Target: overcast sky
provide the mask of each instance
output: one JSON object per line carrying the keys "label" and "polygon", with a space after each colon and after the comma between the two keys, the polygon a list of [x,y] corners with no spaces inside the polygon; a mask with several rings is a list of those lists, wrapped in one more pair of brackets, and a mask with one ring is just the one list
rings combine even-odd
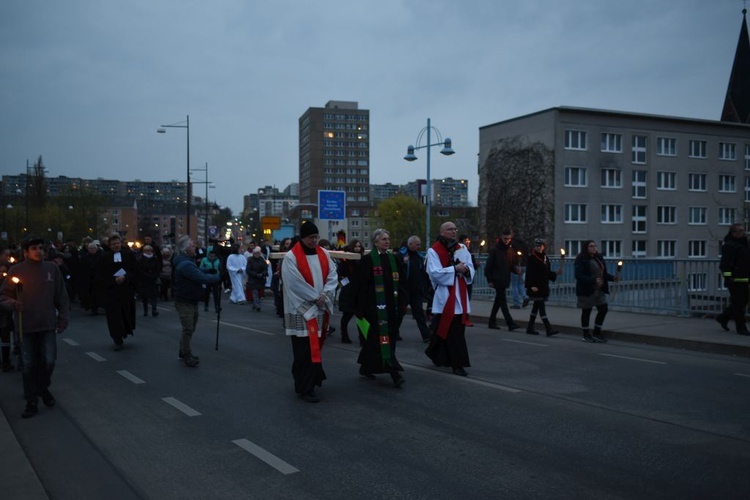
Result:
{"label": "overcast sky", "polygon": [[[298,119],[308,107],[323,107],[328,100],[358,101],[371,115],[371,183],[404,183],[425,176],[424,149],[416,163],[401,160],[429,118],[444,136],[452,138],[455,156],[433,155],[431,177],[468,178],[472,204],[477,200],[478,127],[556,106],[574,106],[719,120],[742,19],[743,0],[240,0],[2,0],[0,14],[0,174],[19,174],[41,153],[51,176],[153,181],[185,180],[185,130],[175,129],[157,135],[158,125],[180,122],[190,115],[191,167],[202,168],[208,162],[210,180],[217,184],[208,197],[239,212],[243,196],[269,184],[281,189],[298,180]],[[202,181],[204,173],[198,171],[192,180]]]}

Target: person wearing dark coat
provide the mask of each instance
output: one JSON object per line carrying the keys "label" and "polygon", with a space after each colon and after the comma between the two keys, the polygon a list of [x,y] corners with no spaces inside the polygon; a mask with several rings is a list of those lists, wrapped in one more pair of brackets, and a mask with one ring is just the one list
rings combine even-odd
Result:
{"label": "person wearing dark coat", "polygon": [[[607,300],[606,296],[609,292],[608,281],[618,281],[620,277],[609,274],[602,256],[598,253],[596,243],[592,240],[585,240],[582,249],[576,258],[574,264],[576,284],[577,307],[582,309],[581,322],[583,333],[582,341],[590,343],[594,342],[605,343],[606,339],[602,333],[603,322],[608,311]],[[590,333],[589,327],[590,315],[595,306],[597,310],[593,336]]]}
{"label": "person wearing dark coat", "polygon": [[160,277],[162,267],[162,263],[161,259],[157,257],[156,253],[151,245],[144,245],[137,260],[139,273],[138,288],[138,292],[141,298],[143,305],[144,316],[148,316],[149,303],[151,304],[152,316],[154,317],[158,316],[157,305],[157,296],[159,295]]}
{"label": "person wearing dark coat", "polygon": [[[361,260],[347,259],[342,259],[337,266],[337,272],[341,288],[339,292],[338,304],[339,310],[343,314],[340,322],[341,332],[341,343],[351,344],[352,342],[348,332],[348,325],[356,312],[356,296],[358,273]],[[364,248],[359,240],[354,239],[343,249],[348,252],[363,254]]]}
{"label": "person wearing dark coat", "polygon": [[[429,280],[426,273],[424,259],[419,253],[421,242],[420,238],[415,235],[411,235],[399,250],[398,257],[402,259],[403,277],[407,292],[406,302],[408,303],[413,318],[416,322],[423,342],[426,343],[430,342],[431,333],[427,324],[424,310],[425,288],[431,286],[428,282]],[[401,321],[398,325],[400,329]]]}
{"label": "person wearing dark coat", "polygon": [[519,273],[521,269],[514,265],[517,254],[512,245],[513,232],[509,229],[505,229],[502,233],[494,248],[490,253],[484,271],[489,286],[495,289],[496,293],[490,315],[488,327],[492,329],[500,329],[496,319],[498,311],[502,312],[509,332],[519,328],[512,318],[508,307],[506,291],[510,284],[511,272]]}
{"label": "person wearing dark coat", "polygon": [[95,263],[101,254],[103,253],[100,247],[94,242],[89,242],[81,251],[79,262],[79,275],[78,280],[80,301],[83,308],[89,311],[91,315],[98,315],[99,304],[93,288]]}
{"label": "person wearing dark coat", "polygon": [[366,332],[360,331],[363,341],[358,359],[360,375],[369,379],[374,379],[376,373],[389,373],[395,387],[400,387],[406,381],[399,372],[403,370],[396,357],[396,334],[400,320],[406,307],[405,301],[407,293],[399,258],[389,251],[390,243],[390,235],[385,229],[377,229],[372,233],[373,250],[362,258],[360,266],[356,291],[357,318],[366,320],[369,325]]}
{"label": "person wearing dark coat", "polygon": [[253,250],[251,257],[247,259],[245,271],[247,278],[246,289],[251,292],[253,304],[252,306],[254,311],[259,312],[261,311],[260,291],[264,289],[268,272],[268,265],[262,255],[262,248],[256,246]]}
{"label": "person wearing dark coat", "polygon": [[552,327],[547,317],[545,303],[550,293],[549,281],[556,281],[557,276],[562,274],[562,266],[555,272],[551,271],[549,260],[546,253],[546,244],[543,239],[537,238],[534,242],[534,246],[532,251],[527,260],[525,283],[527,296],[533,303],[526,332],[527,334],[538,335],[538,332],[533,328],[538,314],[545,325],[547,337],[560,333]]}
{"label": "person wearing dark coat", "polygon": [[129,335],[133,335],[136,326],[135,303],[135,293],[138,281],[138,272],[137,263],[134,255],[127,247],[123,247],[120,236],[116,234],[109,237],[109,251],[103,253],[96,261],[94,273],[94,292],[101,301],[106,313],[108,330],[117,351],[121,350],[124,344],[123,340]]}
{"label": "person wearing dark coat", "polygon": [[750,335],[750,331],[747,330],[745,317],[748,301],[748,290],[750,274],[750,250],[745,228],[742,224],[733,224],[725,237],[721,252],[720,268],[730,295],[730,304],[716,319],[721,325],[724,330],[729,331],[728,322],[732,318],[735,322],[736,332],[741,335]]}

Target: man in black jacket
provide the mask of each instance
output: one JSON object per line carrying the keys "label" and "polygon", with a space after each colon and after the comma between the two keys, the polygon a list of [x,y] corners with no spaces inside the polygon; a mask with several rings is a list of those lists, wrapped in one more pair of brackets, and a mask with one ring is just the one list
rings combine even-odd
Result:
{"label": "man in black jacket", "polygon": [[516,255],[512,245],[512,232],[509,228],[502,232],[501,236],[493,250],[490,252],[484,272],[489,286],[495,289],[496,293],[489,320],[489,329],[500,329],[497,325],[497,312],[501,310],[507,325],[509,332],[519,328],[511,316],[507,303],[506,291],[510,283],[510,278],[511,272],[520,272],[514,265],[514,260]]}
{"label": "man in black jacket", "polygon": [[724,239],[720,266],[725,282],[730,294],[730,304],[716,319],[725,330],[729,331],[728,322],[730,318],[734,320],[737,333],[741,335],[750,335],[746,325],[745,315],[748,302],[748,290],[750,274],[750,250],[744,225],[735,223],[731,227]]}

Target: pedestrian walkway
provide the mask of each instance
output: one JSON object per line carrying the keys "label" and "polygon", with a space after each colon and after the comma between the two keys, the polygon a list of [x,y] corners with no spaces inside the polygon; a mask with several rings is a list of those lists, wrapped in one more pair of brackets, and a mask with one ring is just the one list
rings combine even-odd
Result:
{"label": "pedestrian walkway", "polygon": [[[612,340],[641,343],[717,354],[750,357],[750,337],[724,331],[714,318],[687,318],[665,315],[653,315],[609,310],[604,326],[605,337]],[[49,498],[11,429],[7,419],[19,420],[22,407],[20,379],[19,374],[0,374],[4,377],[17,377],[19,386],[19,400],[17,405],[7,403],[4,407],[10,411],[17,411],[18,415],[7,415],[0,413],[0,467],[3,471],[2,500]],[[580,310],[572,307],[548,306],[547,314],[554,327],[564,335],[581,336],[580,321]],[[487,327],[493,301],[477,299],[472,301],[472,320],[476,328]],[[521,309],[511,309],[512,317],[522,328],[512,333],[523,334],[528,321],[531,305]],[[507,331],[501,315],[499,315],[500,332]]]}

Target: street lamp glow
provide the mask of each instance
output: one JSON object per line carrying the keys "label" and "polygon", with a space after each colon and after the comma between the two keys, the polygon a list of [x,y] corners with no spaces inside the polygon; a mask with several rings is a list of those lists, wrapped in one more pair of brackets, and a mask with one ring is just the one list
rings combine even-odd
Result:
{"label": "street lamp glow", "polygon": [[[404,160],[412,162],[418,159],[415,154],[415,150],[427,148],[426,169],[426,232],[425,245],[429,249],[430,237],[431,192],[430,164],[431,160],[430,150],[432,146],[444,146],[440,153],[446,156],[452,155],[456,152],[452,149],[452,143],[451,139],[446,137],[443,141],[440,131],[436,128],[431,126],[431,119],[428,118],[426,127],[421,130],[417,137],[416,146],[409,144]],[[436,134],[439,142],[431,144],[431,133],[433,130]],[[422,145],[421,142],[426,133],[426,143]]]}

